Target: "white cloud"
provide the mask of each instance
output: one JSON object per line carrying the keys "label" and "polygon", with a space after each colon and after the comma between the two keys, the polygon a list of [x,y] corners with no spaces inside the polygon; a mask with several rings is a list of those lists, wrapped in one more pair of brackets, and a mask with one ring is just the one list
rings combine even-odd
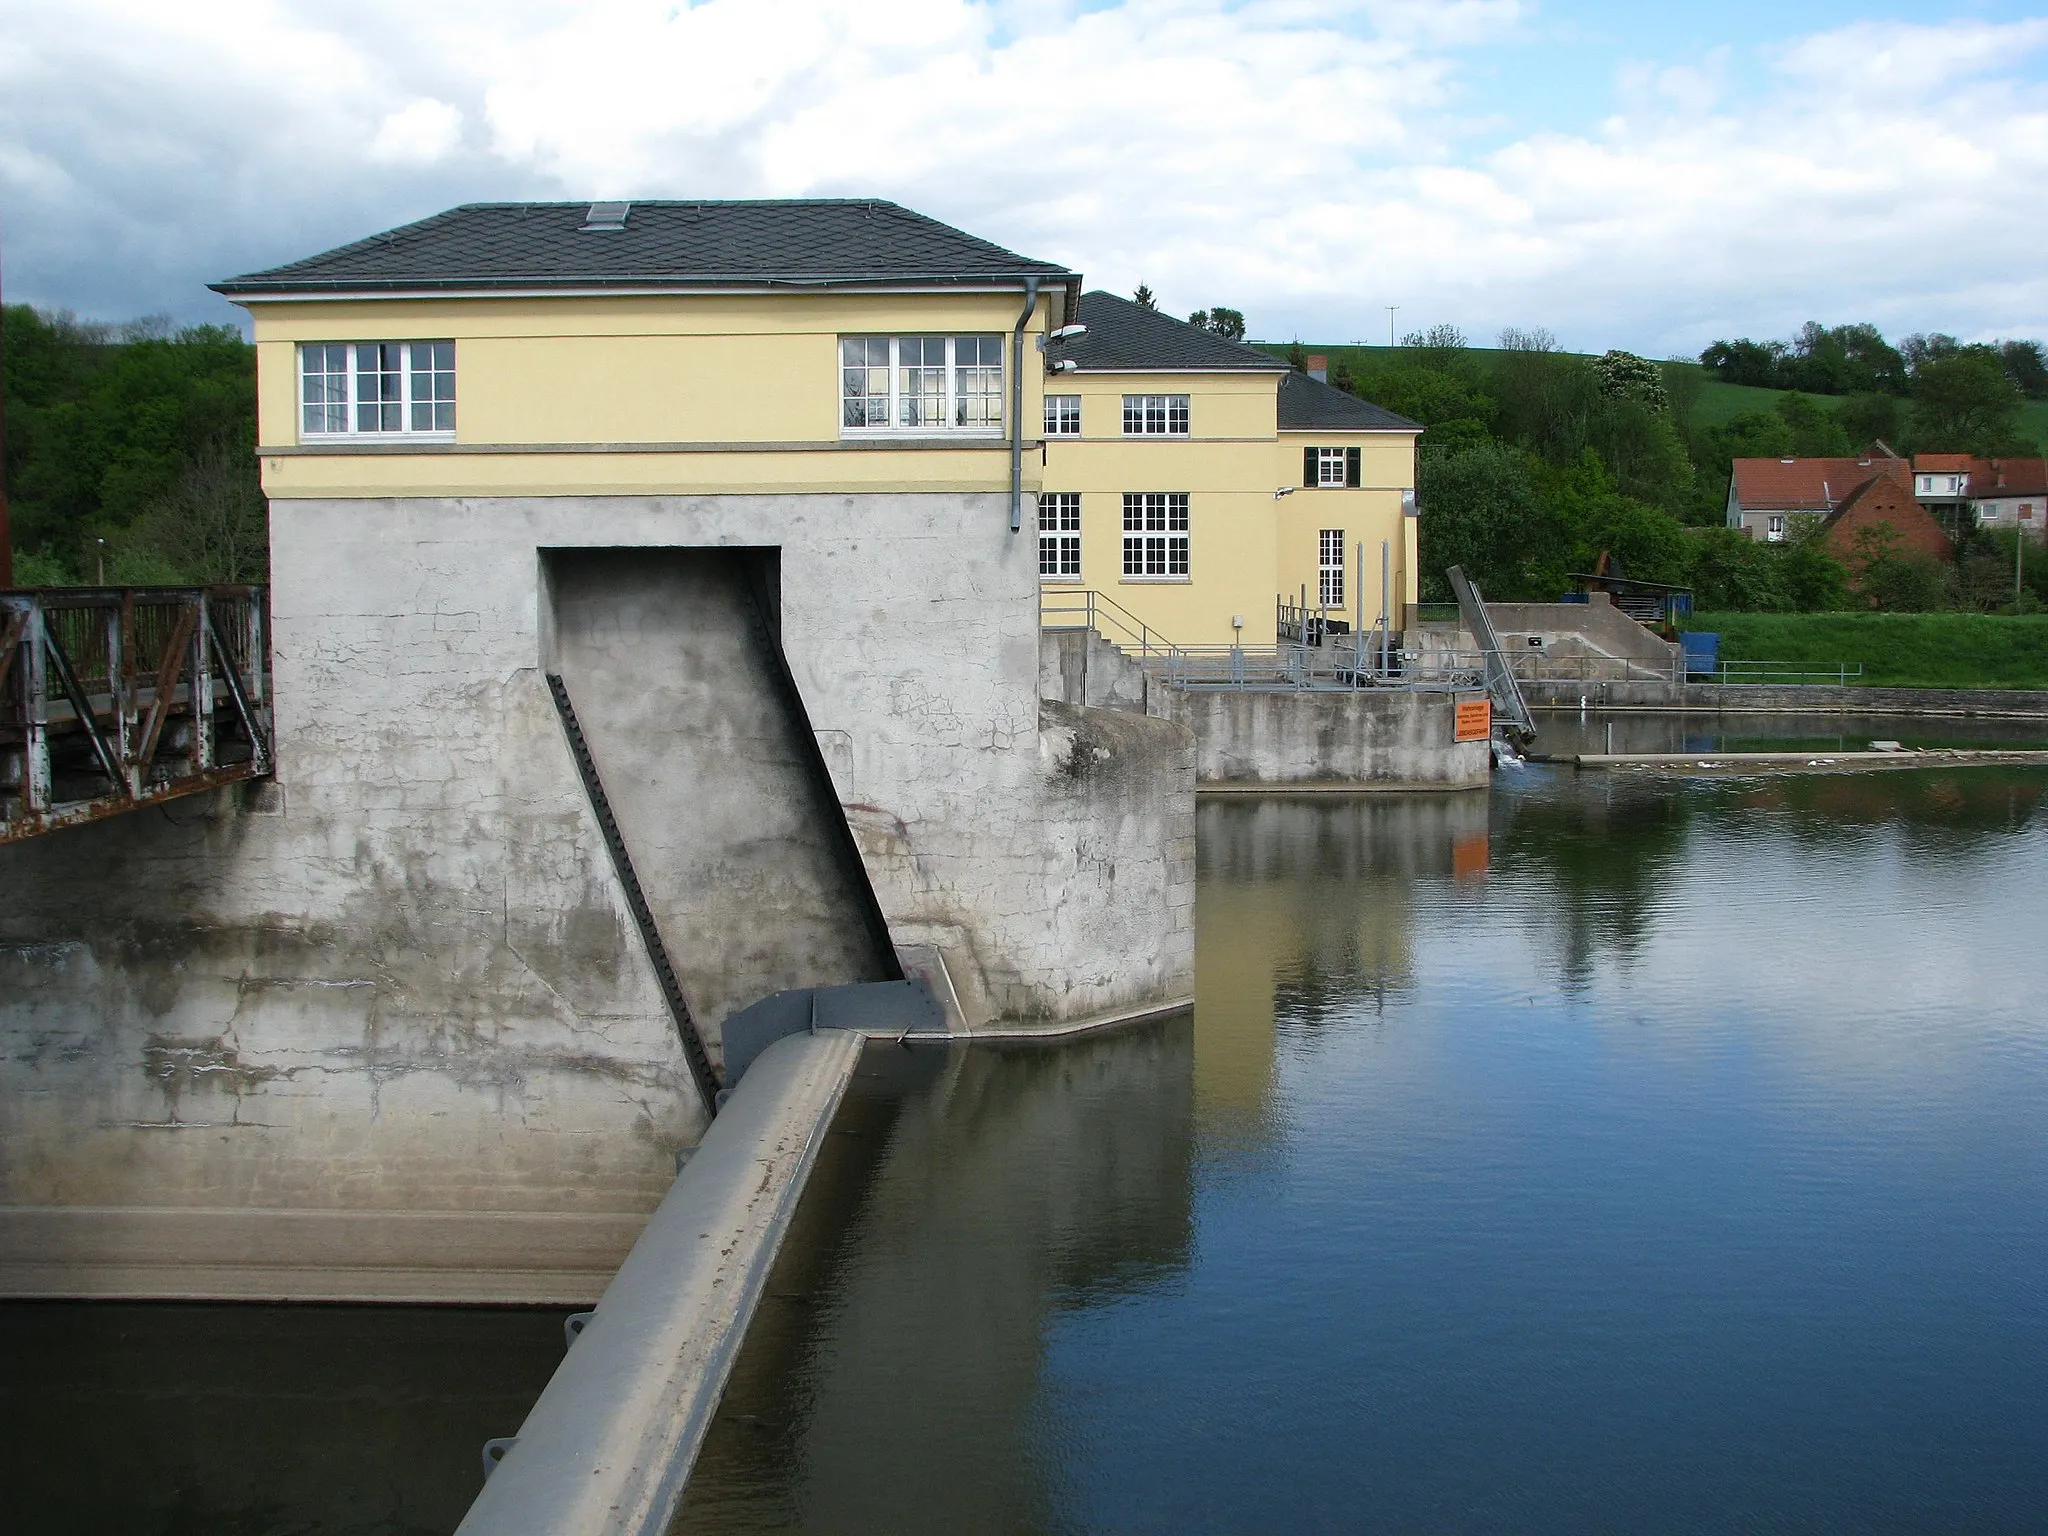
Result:
{"label": "white cloud", "polygon": [[420,98],[382,117],[368,149],[373,159],[397,163],[430,164],[448,155],[460,140],[463,122],[462,112],[451,104],[429,98]]}
{"label": "white cloud", "polygon": [[178,8],[137,0],[0,0],[0,174],[11,294],[118,315],[163,307],[197,314],[201,281],[322,248],[460,201],[500,197],[886,195],[1122,290],[1148,280],[1174,308],[1233,303],[1264,333],[1336,339],[1380,332],[1389,302],[1417,325],[1448,319],[1483,337],[1504,323],[1547,324],[1575,344],[1689,351],[1717,333],[1780,333],[1803,318],[1871,318],[1894,329],[2048,331],[2048,284],[2020,256],[2048,232],[2025,193],[2048,171],[2048,114],[2012,72],[2048,44],[2048,22],[1856,25],[1772,47],[1758,92],[1730,94],[1731,53],[1630,65],[1575,132],[1525,132],[1481,153],[1464,125],[1499,109],[1477,88],[1473,49],[1515,39],[1531,11],[1518,0],[1132,0],[1108,10],[1072,0],[451,0],[426,8],[401,0],[237,0]]}

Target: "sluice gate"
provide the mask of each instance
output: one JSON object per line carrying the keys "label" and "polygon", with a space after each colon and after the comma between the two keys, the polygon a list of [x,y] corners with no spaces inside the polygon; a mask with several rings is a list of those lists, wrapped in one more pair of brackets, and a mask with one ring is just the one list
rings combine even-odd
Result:
{"label": "sluice gate", "polygon": [[272,768],[267,590],[259,585],[188,588],[37,589],[0,592],[0,844],[269,774]]}

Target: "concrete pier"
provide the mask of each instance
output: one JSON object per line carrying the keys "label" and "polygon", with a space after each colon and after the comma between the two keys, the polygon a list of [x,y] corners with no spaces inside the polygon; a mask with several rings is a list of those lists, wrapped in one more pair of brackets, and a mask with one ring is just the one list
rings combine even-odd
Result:
{"label": "concrete pier", "polygon": [[467,1536],[556,1536],[560,1533],[662,1533],[670,1522],[822,1140],[857,1066],[864,1040],[852,1031],[823,1031],[780,1040],[755,1060],[655,1213],[459,1528]]}

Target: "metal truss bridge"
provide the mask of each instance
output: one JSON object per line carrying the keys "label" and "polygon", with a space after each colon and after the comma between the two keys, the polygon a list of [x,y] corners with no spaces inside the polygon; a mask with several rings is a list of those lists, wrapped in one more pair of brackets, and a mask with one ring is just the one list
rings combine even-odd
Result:
{"label": "metal truss bridge", "polygon": [[252,586],[0,590],[0,844],[266,775],[272,771],[267,587]]}

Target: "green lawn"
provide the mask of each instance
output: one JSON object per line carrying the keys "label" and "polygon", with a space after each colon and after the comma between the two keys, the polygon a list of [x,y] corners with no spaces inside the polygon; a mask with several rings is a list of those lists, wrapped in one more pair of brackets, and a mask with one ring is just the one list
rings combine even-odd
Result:
{"label": "green lawn", "polygon": [[1845,613],[1802,614],[1700,613],[1684,624],[1687,630],[1719,632],[1722,659],[1780,663],[1798,670],[1825,673],[1862,664],[1862,676],[1850,680],[1869,686],[2048,689],[2048,615],[2019,617],[1953,613],[1921,614]]}

